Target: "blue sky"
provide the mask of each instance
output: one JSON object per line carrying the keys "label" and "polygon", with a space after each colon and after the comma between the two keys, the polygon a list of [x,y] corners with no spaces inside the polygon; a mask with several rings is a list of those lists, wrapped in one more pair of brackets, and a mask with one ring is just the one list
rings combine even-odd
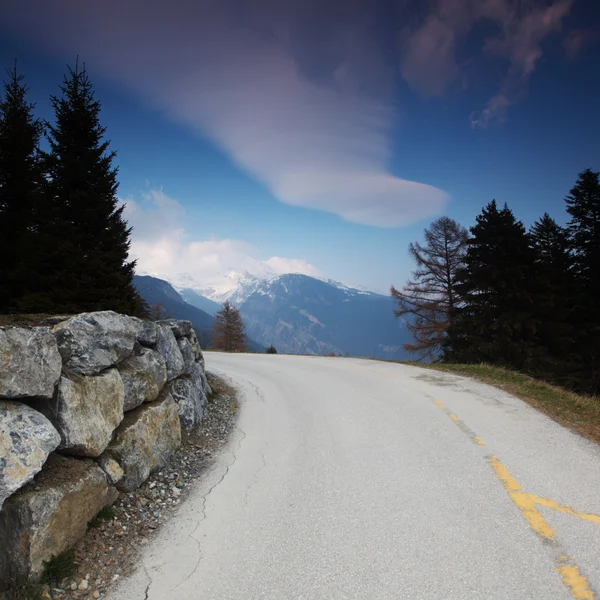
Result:
{"label": "blue sky", "polygon": [[412,268],[406,250],[432,219],[445,213],[468,226],[491,198],[507,203],[527,226],[547,211],[564,223],[563,198],[583,168],[600,169],[600,8],[591,0],[431,0],[421,3],[382,0],[335,2],[262,0],[249,4],[228,0],[73,3],[65,0],[7,2],[0,8],[0,64],[9,67],[17,57],[41,116],[52,119],[48,96],[57,92],[65,67],[78,53],[84,61],[103,107],[102,119],[118,156],[120,193],[134,229],[132,250],[138,258],[140,270],[174,278],[185,272],[204,284],[218,287],[230,271],[263,274],[296,271],[328,277],[383,292],[404,282]]}

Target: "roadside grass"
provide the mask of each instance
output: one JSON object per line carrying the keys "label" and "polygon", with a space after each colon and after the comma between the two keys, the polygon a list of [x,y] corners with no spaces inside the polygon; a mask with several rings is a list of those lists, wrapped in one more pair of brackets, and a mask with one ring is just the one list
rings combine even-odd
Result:
{"label": "roadside grass", "polygon": [[560,424],[569,428],[583,435],[596,443],[600,443],[600,397],[581,395],[516,372],[505,369],[484,364],[450,364],[442,363],[424,364],[417,362],[402,361],[403,364],[455,374],[473,378],[501,389],[521,399],[550,417]]}

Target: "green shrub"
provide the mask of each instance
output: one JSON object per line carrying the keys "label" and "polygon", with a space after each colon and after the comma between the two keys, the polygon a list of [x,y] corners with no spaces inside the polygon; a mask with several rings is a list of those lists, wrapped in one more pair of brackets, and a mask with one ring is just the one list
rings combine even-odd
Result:
{"label": "green shrub", "polygon": [[43,565],[42,582],[58,586],[60,582],[74,574],[76,569],[75,560],[75,553],[74,548],[63,552],[57,555],[52,555],[48,561],[43,561]]}
{"label": "green shrub", "polygon": [[115,517],[115,513],[114,509],[110,506],[105,506],[97,513],[95,517],[91,519],[88,523],[88,528],[95,528],[99,527],[102,521],[110,521]]}

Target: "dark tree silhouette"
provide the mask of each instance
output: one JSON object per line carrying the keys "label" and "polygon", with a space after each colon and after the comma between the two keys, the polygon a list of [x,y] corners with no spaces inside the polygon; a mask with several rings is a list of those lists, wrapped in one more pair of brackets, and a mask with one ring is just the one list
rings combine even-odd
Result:
{"label": "dark tree silhouette", "polygon": [[457,272],[457,287],[462,303],[455,311],[456,315],[449,329],[449,342],[446,352],[446,360],[471,363],[482,362],[510,367],[527,372],[530,368],[536,342],[537,324],[534,308],[535,294],[535,253],[522,223],[516,220],[513,214],[506,205],[499,209],[493,200],[476,219],[476,225],[472,227],[464,267]]}
{"label": "dark tree silhouette", "polygon": [[425,231],[425,244],[410,243],[409,251],[417,266],[410,280],[401,292],[392,285],[391,294],[398,302],[398,309],[393,313],[398,317],[407,317],[406,325],[416,342],[405,344],[405,349],[419,355],[420,360],[432,356],[437,357],[446,341],[446,335],[450,320],[458,301],[458,296],[455,284],[456,270],[462,266],[465,254],[468,234],[466,229],[455,221],[447,217],[441,217],[432,223]]}
{"label": "dark tree silhouette", "polygon": [[37,242],[39,223],[37,215],[43,198],[44,177],[38,145],[43,132],[42,122],[33,115],[34,105],[26,101],[27,89],[16,67],[8,71],[8,79],[4,84],[4,93],[0,103],[0,253],[2,266],[0,280],[0,312],[12,312],[20,310],[24,295],[40,285],[39,259]]}
{"label": "dark tree silhouette", "polygon": [[581,389],[596,394],[600,394],[600,312],[597,307],[600,296],[600,173],[587,169],[579,174],[578,180],[566,198],[567,211],[571,217],[568,227],[575,268],[575,276],[577,288],[577,297],[574,321],[579,334],[578,343],[582,359],[579,377],[581,381]]}
{"label": "dark tree silhouette", "polygon": [[51,234],[53,245],[49,250],[47,267],[50,277],[47,283],[48,309],[56,311],[73,311],[111,309],[131,314],[141,310],[141,300],[132,283],[135,262],[128,260],[130,229],[123,217],[123,206],[119,206],[117,195],[117,168],[113,167],[115,152],[109,150],[109,141],[104,139],[105,129],[99,121],[101,106],[95,97],[87,71],[76,65],[75,69],[69,69],[61,88],[62,96],[50,98],[57,120],[49,128],[50,153],[45,156],[49,179],[48,193],[51,211],[48,217],[53,226]]}

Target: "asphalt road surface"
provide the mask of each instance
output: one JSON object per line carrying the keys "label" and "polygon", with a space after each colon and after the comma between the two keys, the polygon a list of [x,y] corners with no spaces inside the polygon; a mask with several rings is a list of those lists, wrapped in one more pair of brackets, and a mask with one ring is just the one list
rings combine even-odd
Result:
{"label": "asphalt road surface", "polygon": [[146,548],[139,570],[115,589],[113,600],[165,600],[169,599],[244,600],[530,599],[541,600],[600,599],[600,448],[565,429],[522,402],[498,390],[461,377],[396,364],[358,359],[205,353],[207,370],[226,376],[239,389],[242,405],[238,429],[229,446],[176,516]]}

